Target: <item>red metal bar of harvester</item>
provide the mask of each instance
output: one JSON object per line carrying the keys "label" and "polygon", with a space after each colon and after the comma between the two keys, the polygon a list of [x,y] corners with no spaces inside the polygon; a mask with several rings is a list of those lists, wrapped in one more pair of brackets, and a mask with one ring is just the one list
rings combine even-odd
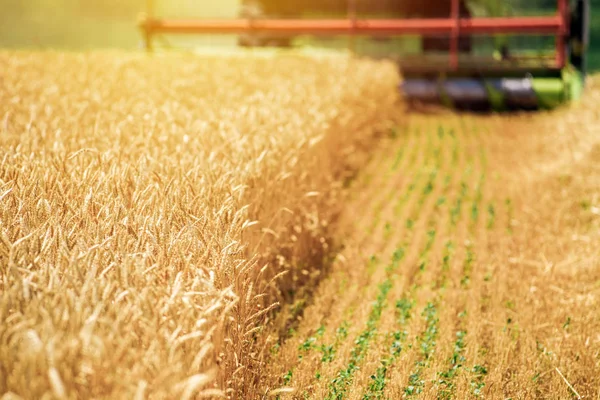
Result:
{"label": "red metal bar of harvester", "polygon": [[[349,20],[345,19],[327,20],[256,19],[206,20],[187,20],[153,19],[149,18],[141,23],[141,27],[145,30],[153,33],[192,34],[236,34],[256,32],[279,34],[352,35],[388,36],[393,35],[417,34],[426,35],[451,34],[456,24],[456,19],[401,19]],[[544,17],[477,18],[459,18],[458,23],[461,34],[491,34],[502,33],[537,34],[558,35],[566,30],[564,17],[559,16]]]}

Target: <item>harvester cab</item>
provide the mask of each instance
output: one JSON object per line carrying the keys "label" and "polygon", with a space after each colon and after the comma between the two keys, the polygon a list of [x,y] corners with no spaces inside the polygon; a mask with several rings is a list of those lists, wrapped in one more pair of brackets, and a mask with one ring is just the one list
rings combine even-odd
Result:
{"label": "harvester cab", "polygon": [[[243,0],[239,19],[214,20],[166,19],[156,18],[150,10],[140,24],[146,39],[147,48],[152,50],[152,37],[157,34],[236,34],[240,45],[246,47],[290,47],[299,36],[328,37],[373,38],[391,42],[387,56],[397,61],[403,78],[400,90],[409,102],[437,103],[458,109],[493,110],[549,109],[580,97],[583,89],[586,70],[586,52],[589,38],[590,0],[306,0],[301,3],[291,0]],[[147,0],[151,11],[152,0]]]}

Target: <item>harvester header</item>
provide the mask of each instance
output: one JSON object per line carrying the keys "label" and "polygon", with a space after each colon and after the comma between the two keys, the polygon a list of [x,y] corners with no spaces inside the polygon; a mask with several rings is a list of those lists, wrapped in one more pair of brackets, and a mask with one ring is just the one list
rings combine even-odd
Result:
{"label": "harvester header", "polygon": [[[402,91],[408,101],[436,102],[457,108],[498,110],[552,108],[579,97],[583,87],[589,26],[589,0],[557,0],[553,12],[542,15],[473,15],[474,2],[464,0],[398,1],[385,3],[392,6],[394,18],[365,17],[357,13],[357,0],[324,1],[322,5],[284,1],[247,1],[239,19],[165,19],[156,17],[150,0],[147,13],[140,23],[148,51],[153,49],[153,37],[158,34],[240,34],[240,44],[247,46],[289,46],[294,38],[302,35],[364,37],[382,38],[388,41],[395,37],[408,39],[403,42],[419,50],[408,55],[400,45],[392,50],[390,56],[397,60],[403,77]],[[381,13],[381,3],[376,1],[371,5],[361,4],[361,11],[375,10]],[[319,10],[319,6],[330,13],[326,17],[304,17]],[[346,18],[330,18],[331,12],[343,13],[345,9]],[[518,45],[524,37],[530,38],[528,49]]]}

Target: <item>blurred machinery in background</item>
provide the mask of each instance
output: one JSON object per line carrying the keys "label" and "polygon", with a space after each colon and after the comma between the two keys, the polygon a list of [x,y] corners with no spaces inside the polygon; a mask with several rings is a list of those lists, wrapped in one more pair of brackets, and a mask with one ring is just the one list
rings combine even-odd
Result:
{"label": "blurred machinery in background", "polygon": [[155,34],[239,34],[238,43],[244,47],[291,47],[299,37],[346,37],[388,42],[385,55],[397,61],[403,77],[401,90],[407,100],[413,102],[438,103],[459,109],[488,110],[548,109],[580,97],[583,89],[586,69],[586,51],[589,39],[590,0],[306,0],[300,3],[290,0],[243,0],[239,19],[163,19],[155,17],[149,0],[149,12],[140,24],[146,39],[147,47],[151,51]]}
{"label": "blurred machinery in background", "polygon": [[[451,2],[446,0],[412,1],[386,0],[373,1],[363,0],[307,0],[302,2],[301,9],[295,1],[269,0],[246,0],[242,2],[240,17],[252,19],[265,19],[318,18],[346,15],[350,17],[401,18],[447,18],[451,12]],[[261,34],[250,34],[240,35],[239,44],[244,47],[288,47],[292,45],[292,36],[271,35],[265,33]],[[423,47],[424,51],[433,50],[449,50],[449,40],[429,36],[423,38]],[[460,17],[471,17],[469,8],[464,0],[459,0]],[[470,41],[468,37],[462,37],[461,42],[465,44]]]}

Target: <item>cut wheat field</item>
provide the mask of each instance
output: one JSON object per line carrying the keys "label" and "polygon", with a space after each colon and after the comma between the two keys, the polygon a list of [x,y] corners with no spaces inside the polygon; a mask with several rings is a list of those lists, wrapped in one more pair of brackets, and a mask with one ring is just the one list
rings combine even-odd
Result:
{"label": "cut wheat field", "polygon": [[413,398],[442,399],[490,398],[497,399],[600,397],[600,345],[598,303],[600,292],[598,181],[600,174],[600,145],[581,128],[579,133],[563,125],[569,117],[565,111],[558,126],[537,117],[407,116],[407,123],[391,134],[356,182],[348,200],[343,248],[333,263],[332,270],[303,312],[283,334],[286,339],[274,346],[270,387],[297,398],[338,399],[390,399]]}
{"label": "cut wheat field", "polygon": [[205,398],[253,399],[258,398],[337,399],[600,398],[600,112],[600,91],[592,78],[584,102],[551,113],[479,116],[435,110],[413,112],[402,104],[395,89],[400,79],[392,63],[355,59],[345,55],[255,54],[220,56],[175,54],[152,56],[107,51],[85,54],[0,52],[0,394],[2,399],[75,398],[180,399]]}

